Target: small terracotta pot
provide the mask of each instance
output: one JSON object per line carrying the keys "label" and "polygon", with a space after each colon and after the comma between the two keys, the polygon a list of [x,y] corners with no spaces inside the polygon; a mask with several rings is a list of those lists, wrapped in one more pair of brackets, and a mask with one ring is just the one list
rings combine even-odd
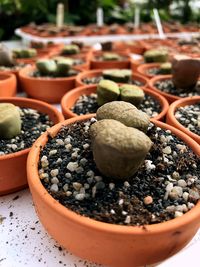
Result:
{"label": "small terracotta pot", "polygon": [[13,74],[4,72],[0,72],[0,97],[12,97],[16,95],[16,89],[17,85],[16,76]]}
{"label": "small terracotta pot", "polygon": [[189,97],[181,99],[176,101],[171,104],[167,113],[167,123],[175,127],[188,135],[192,138],[198,143],[200,144],[200,136],[192,132],[180,123],[175,117],[175,113],[177,109],[177,108],[186,106],[187,105],[191,105],[195,104],[200,103],[200,96],[195,96],[193,97]]}
{"label": "small terracotta pot", "polygon": [[20,71],[19,74],[20,80],[24,90],[30,97],[51,103],[59,103],[63,95],[68,91],[75,87],[75,76],[69,77],[53,78],[33,77],[29,75],[35,70],[35,66],[29,66]]}
{"label": "small terracotta pot", "polygon": [[144,59],[142,56],[141,58],[135,59],[132,58],[131,61],[131,69],[134,73],[138,73],[137,70],[138,66],[142,65],[143,63],[144,65]]}
{"label": "small terracotta pot", "polygon": [[20,69],[14,69],[16,70],[12,69],[6,70],[1,70],[0,72],[7,74],[14,74],[16,78],[17,83],[16,84],[17,92],[22,92],[22,90],[23,92],[22,87],[19,76],[19,72],[22,68]]}
{"label": "small terracotta pot", "polygon": [[[89,95],[93,93],[96,93],[97,85],[85,85],[87,86],[82,86],[75,88],[77,89],[72,90],[64,95],[61,101],[62,113],[63,113],[65,118],[70,118],[78,116],[77,114],[72,112],[71,109],[74,105],[75,103],[81,95]],[[162,111],[161,109],[161,111],[158,115],[154,117],[154,120],[163,120],[168,110],[169,106],[169,105],[166,99],[162,96],[158,94],[147,88],[143,88],[145,94],[149,95],[155,99],[160,103]],[[95,114],[92,115],[95,116]]]}
{"label": "small terracotta pot", "polygon": [[91,56],[90,67],[92,69],[114,69],[116,68],[121,69],[125,69],[130,68],[130,60],[129,53],[123,52],[118,52],[117,54],[120,56],[125,57],[124,59],[120,60],[113,60],[109,61],[97,60],[99,59],[95,58],[100,56],[105,52],[101,52],[97,51],[99,52],[94,52],[92,58]]}
{"label": "small terracotta pot", "polygon": [[[133,226],[123,226],[105,223],[101,222],[79,215],[63,206],[49,194],[41,183],[38,173],[38,161],[41,147],[44,147],[48,140],[46,132],[38,139],[32,148],[28,157],[27,168],[28,180],[36,210],[40,220],[50,235],[61,245],[79,257],[99,263],[114,267],[133,267],[146,265],[161,261],[173,255],[185,246],[192,238],[198,230],[200,225],[200,202],[193,208],[181,217],[162,223],[151,225],[145,225],[145,227]],[[183,140],[196,154],[200,156],[200,146],[188,136],[177,129],[161,122],[155,121],[154,123],[161,128],[170,130],[177,136]],[[58,124],[50,129],[51,136],[55,136],[62,126],[91,118],[91,115],[86,115],[67,120],[62,123]]]}
{"label": "small terracotta pot", "polygon": [[149,80],[148,85],[152,90],[160,94],[165,97],[168,101],[170,103],[171,103],[179,99],[181,99],[181,97],[177,96],[167,93],[163,92],[160,90],[155,86],[156,82],[160,81],[161,80],[167,80],[172,78],[172,75],[158,75]]}
{"label": "small terracotta pot", "polygon": [[[80,73],[76,76],[76,80],[75,81],[76,87],[84,85],[86,85],[83,81],[84,78],[89,78],[96,77],[102,75],[103,70],[99,69],[100,70],[95,70],[85,71]],[[144,84],[142,87],[143,88],[147,86],[149,80],[145,77],[141,75],[137,74],[133,74],[132,77],[132,79],[137,80]]]}
{"label": "small terracotta pot", "polygon": [[[13,153],[1,156],[0,157],[0,168],[1,172],[0,177],[0,195],[3,195],[17,191],[23,188],[27,187],[26,163],[28,154],[31,148],[28,148],[23,150]],[[44,102],[36,100],[23,98],[0,98],[0,103],[9,102],[7,103],[12,103],[17,106],[27,108],[31,108],[39,111],[43,113],[47,114],[54,123],[55,124],[64,120],[63,116],[57,109],[50,105]]]}
{"label": "small terracotta pot", "polygon": [[156,76],[158,75],[153,74],[149,74],[148,71],[149,70],[153,68],[155,68],[159,69],[161,64],[159,63],[149,63],[145,64],[142,64],[137,67],[137,72],[142,75],[150,79],[151,78]]}
{"label": "small terracotta pot", "polygon": [[116,41],[118,42],[114,42],[113,45],[115,49],[122,50],[129,49],[131,53],[133,53],[137,54],[142,55],[145,51],[144,47],[140,44],[140,41]]}

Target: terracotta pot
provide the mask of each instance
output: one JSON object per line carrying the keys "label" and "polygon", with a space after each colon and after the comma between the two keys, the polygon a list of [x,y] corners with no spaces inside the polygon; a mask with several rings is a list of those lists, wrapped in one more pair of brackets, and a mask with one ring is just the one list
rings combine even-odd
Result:
{"label": "terracotta pot", "polygon": [[163,80],[167,80],[172,78],[172,75],[158,75],[149,80],[148,85],[152,90],[160,94],[165,97],[168,101],[170,103],[171,103],[179,99],[181,99],[181,97],[177,96],[167,93],[163,92],[156,87],[155,85],[158,81]]}
{"label": "terracotta pot", "polygon": [[[0,179],[0,195],[3,195],[17,191],[23,188],[27,187],[26,163],[28,154],[31,148],[28,148],[23,150],[13,153],[1,156],[0,157],[0,168],[1,172]],[[7,102],[12,103],[20,107],[31,108],[39,111],[43,113],[47,114],[54,123],[55,124],[64,120],[63,116],[57,109],[50,105],[44,102],[36,100],[23,98],[0,98],[0,103]]]}
{"label": "terracotta pot", "polygon": [[[38,162],[40,150],[45,145],[48,140],[46,132],[38,139],[31,150],[28,159],[27,168],[28,180],[36,210],[40,220],[50,235],[61,245],[79,257],[99,263],[114,267],[133,267],[146,265],[161,261],[173,255],[185,246],[193,237],[199,228],[200,224],[200,202],[188,212],[181,217],[162,223],[152,225],[148,225],[144,227],[134,226],[123,226],[104,223],[79,215],[63,206],[50,195],[43,186],[38,175]],[[200,156],[200,146],[193,140],[185,134],[169,125],[156,121],[154,122],[156,125],[162,128],[171,130],[177,136],[190,146],[195,153]],[[63,125],[68,125],[75,122],[91,118],[91,115],[86,115],[67,120],[62,123],[58,124],[50,129],[51,135],[55,136],[59,130]]]}
{"label": "terracotta pot", "polygon": [[[85,95],[89,95],[92,93],[96,93],[96,91],[97,85],[84,85],[86,86],[81,86],[69,92],[64,95],[61,101],[62,113],[63,113],[65,118],[70,118],[78,116],[77,114],[72,112],[71,109],[80,96]],[[160,113],[156,116],[155,115],[154,120],[163,120],[168,110],[169,106],[169,105],[166,99],[160,95],[147,88],[143,88],[145,94],[152,96],[155,99],[160,103],[162,109]],[[93,116],[95,115],[94,113]]]}
{"label": "terracotta pot", "polygon": [[131,69],[134,73],[138,73],[137,70],[138,66],[141,66],[139,65],[144,64],[144,58],[143,57],[136,59],[132,58],[131,61]]}
{"label": "terracotta pot", "polygon": [[142,75],[148,78],[151,78],[156,76],[156,74],[149,74],[148,71],[149,70],[153,68],[155,68],[159,69],[161,64],[159,63],[148,63],[146,64],[142,64],[137,67],[137,72]]}
{"label": "terracotta pot", "polygon": [[18,69],[13,70],[15,69],[0,70],[0,72],[8,74],[14,74],[16,78],[17,84],[16,82],[16,86],[17,92],[22,92],[22,90],[23,92],[22,87],[19,76],[19,72],[22,68]]}
{"label": "terracotta pot", "polygon": [[0,97],[12,97],[16,95],[16,88],[17,84],[16,77],[15,75],[10,73],[11,74],[4,72],[0,72]]}
{"label": "terracotta pot", "polygon": [[117,54],[125,58],[121,60],[113,60],[109,61],[97,60],[99,59],[95,58],[100,56],[105,52],[94,52],[92,58],[91,56],[90,68],[93,69],[115,69],[113,68],[125,69],[130,68],[130,60],[129,53],[123,52],[118,52]]}
{"label": "terracotta pot", "polygon": [[133,53],[137,54],[142,55],[145,51],[144,47],[140,44],[140,41],[118,41],[113,43],[114,48],[120,50],[129,49],[130,52]]}
{"label": "terracotta pot", "polygon": [[[89,78],[96,77],[102,75],[103,70],[99,70],[101,69],[97,70],[93,70],[87,71],[82,72],[77,75],[75,83],[76,85],[76,87],[84,85],[86,85],[83,81],[84,78]],[[137,80],[144,84],[142,87],[142,88],[146,87],[148,83],[148,79],[141,75],[137,74],[133,74],[132,77],[132,79]]]}
{"label": "terracotta pot", "polygon": [[35,70],[35,66],[29,66],[20,71],[19,74],[20,80],[24,90],[30,97],[51,103],[56,103],[60,102],[61,99],[64,94],[68,91],[75,87],[75,76],[70,77],[52,78],[38,77],[34,77],[30,76],[30,72],[31,73]]}
{"label": "terracotta pot", "polygon": [[200,144],[200,136],[192,132],[179,122],[175,117],[175,113],[177,109],[177,108],[186,106],[187,105],[191,105],[195,104],[200,103],[200,96],[195,96],[193,97],[189,97],[181,99],[176,101],[171,104],[167,113],[167,123],[175,127],[188,135],[192,138],[198,143]]}

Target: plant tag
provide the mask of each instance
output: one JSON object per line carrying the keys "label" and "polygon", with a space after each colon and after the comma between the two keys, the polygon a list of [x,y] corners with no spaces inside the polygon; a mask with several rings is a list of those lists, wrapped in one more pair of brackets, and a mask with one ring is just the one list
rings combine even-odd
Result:
{"label": "plant tag", "polygon": [[59,28],[63,26],[64,22],[64,5],[62,3],[58,3],[57,8],[56,22],[56,26]]}
{"label": "plant tag", "polygon": [[154,17],[156,24],[159,35],[159,36],[161,39],[165,39],[166,38],[164,33],[163,30],[163,29],[160,18],[158,11],[158,9],[153,9]]}
{"label": "plant tag", "polygon": [[102,8],[98,7],[96,12],[97,24],[98,27],[102,27],[104,23],[103,10]]}

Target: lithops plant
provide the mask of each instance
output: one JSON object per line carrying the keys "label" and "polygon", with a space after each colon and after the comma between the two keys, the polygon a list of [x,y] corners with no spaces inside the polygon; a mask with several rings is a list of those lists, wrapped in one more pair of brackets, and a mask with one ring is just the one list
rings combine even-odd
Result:
{"label": "lithops plant", "polygon": [[98,85],[97,88],[97,102],[99,106],[100,106],[108,102],[112,101],[117,100],[120,94],[120,92],[118,84],[112,81],[108,80],[101,80]]}
{"label": "lithops plant", "polygon": [[67,55],[78,54],[80,51],[80,49],[78,45],[72,44],[70,45],[65,45],[61,52],[62,55]]}
{"label": "lithops plant", "polygon": [[29,49],[15,49],[11,52],[13,52],[13,56],[16,58],[30,58],[35,57],[37,56],[37,52],[36,49],[31,48]]}
{"label": "lithops plant", "polygon": [[73,60],[69,59],[65,58],[67,59],[63,59],[57,60],[57,72],[58,76],[65,76],[69,71],[70,70],[73,63]]}
{"label": "lithops plant", "polygon": [[102,73],[104,79],[108,79],[113,81],[122,83],[126,83],[130,82],[132,73],[131,70],[127,69],[107,69],[109,70],[104,70]]}
{"label": "lithops plant", "polygon": [[120,86],[120,95],[121,100],[127,102],[131,103],[137,107],[141,104],[145,97],[144,91],[139,87],[134,85],[125,84]]}
{"label": "lithops plant", "polygon": [[167,62],[160,65],[160,74],[171,74],[172,70],[172,64],[169,62]]}
{"label": "lithops plant", "polygon": [[116,61],[121,59],[121,58],[118,54],[114,53],[103,53],[102,57],[104,61]]}
{"label": "lithops plant", "polygon": [[115,179],[127,179],[134,175],[143,162],[152,145],[151,141],[147,135],[139,130],[134,128],[125,126],[124,124],[118,121],[110,119],[107,119],[95,122],[90,128],[90,132],[92,143],[92,148],[94,160],[99,171],[107,177]]}
{"label": "lithops plant", "polygon": [[145,132],[147,131],[150,121],[150,119],[148,115],[135,107],[135,106],[130,103],[122,101],[114,101],[107,103],[102,106],[97,110],[96,115],[97,120],[111,119],[116,120],[120,122],[129,127],[133,127]]}
{"label": "lithops plant", "polygon": [[200,58],[192,58],[188,56],[184,55],[175,55],[172,62],[172,80],[176,88],[180,88],[182,89],[189,90],[195,87],[197,83],[200,73]]}
{"label": "lithops plant", "polygon": [[21,121],[19,108],[14,105],[10,103],[0,103],[0,139],[11,139],[21,133]]}
{"label": "lithops plant", "polygon": [[36,62],[36,66],[38,70],[41,75],[51,75],[55,74],[57,70],[57,66],[55,61],[53,60],[45,59],[41,59]]}
{"label": "lithops plant", "polygon": [[168,54],[167,50],[163,49],[162,50],[160,49],[161,50],[151,49],[153,50],[149,50],[144,53],[144,58],[145,62],[149,63],[158,62],[167,62],[168,58]]}
{"label": "lithops plant", "polygon": [[12,52],[4,45],[4,44],[0,44],[0,66],[9,67],[14,67],[12,66],[16,65],[15,58],[14,60]]}

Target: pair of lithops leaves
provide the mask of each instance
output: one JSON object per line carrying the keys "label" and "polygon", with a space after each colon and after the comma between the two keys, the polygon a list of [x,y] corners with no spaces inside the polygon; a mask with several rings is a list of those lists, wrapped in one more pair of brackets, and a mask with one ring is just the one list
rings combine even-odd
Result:
{"label": "pair of lithops leaves", "polygon": [[73,64],[73,60],[69,58],[57,57],[53,58],[55,59],[43,59],[39,60],[36,62],[36,66],[38,70],[41,75],[49,75],[60,76],[64,76],[70,71],[71,67]]}
{"label": "pair of lithops leaves", "polygon": [[141,104],[144,99],[145,95],[143,90],[139,87],[134,85],[126,84],[119,85],[116,83],[110,80],[102,79],[97,86],[97,102],[99,106],[100,106],[106,103],[117,100],[120,100],[131,103],[138,107]]}
{"label": "pair of lithops leaves", "polygon": [[0,139],[11,139],[20,134],[21,132],[21,124],[22,124],[20,115],[20,111],[18,107],[10,103],[0,103]]}
{"label": "pair of lithops leaves", "polygon": [[146,134],[150,121],[148,115],[140,110],[130,103],[122,101],[113,101],[105,104],[98,109],[96,114],[97,122],[91,125],[90,132],[92,143],[92,148],[94,160],[99,171],[108,178],[117,179],[128,179],[134,175],[142,164],[153,143]]}

